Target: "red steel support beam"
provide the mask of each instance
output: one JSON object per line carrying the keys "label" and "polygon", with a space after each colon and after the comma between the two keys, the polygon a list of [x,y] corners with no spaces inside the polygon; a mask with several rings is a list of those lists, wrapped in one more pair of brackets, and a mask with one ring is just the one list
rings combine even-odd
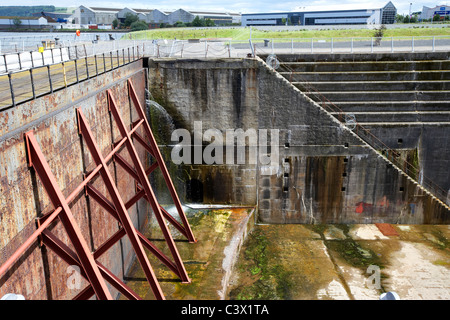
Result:
{"label": "red steel support beam", "polygon": [[[177,276],[181,278],[180,273],[176,265],[154,245],[141,233],[137,229],[136,232],[143,246],[149,250],[153,254],[164,264],[172,270]],[[98,190],[88,184],[87,189],[88,195],[92,197],[96,202],[113,216],[116,220],[120,221],[116,212],[113,206],[104,196],[100,194]],[[104,243],[94,252],[94,256],[96,259],[105,252],[121,238],[126,234],[123,228],[114,235]],[[140,199],[144,194],[143,189],[135,195],[140,195]],[[124,205],[128,208],[127,204]]]}
{"label": "red steel support beam", "polygon": [[182,282],[186,283],[190,283],[190,280],[171,234],[165,221],[159,204],[157,201],[144,169],[130,135],[125,125],[118,109],[114,98],[110,90],[107,91],[109,108],[115,120],[117,126],[122,137],[126,138],[125,145],[134,166],[134,170],[128,165],[124,159],[119,156],[118,159],[121,159],[122,166],[128,167],[127,171],[130,173],[136,173],[138,180],[137,180],[145,191],[146,198],[149,202],[152,208],[166,242],[173,257],[178,270],[178,273],[181,277]]}
{"label": "red steel support beam", "polygon": [[[97,166],[101,164],[102,166],[99,172],[102,177],[105,186],[109,193],[121,223],[127,234],[149,284],[154,294],[156,299],[161,300],[165,299],[164,295],[159,284],[141,243],[137,235],[136,231],[128,214],[125,205],[122,200],[119,192],[107,167],[105,159],[102,155],[93,137],[93,135],[81,110],[81,108],[77,108],[77,113],[79,132],[83,137],[86,143],[94,161]],[[124,143],[128,143],[127,138]]]}
{"label": "red steel support beam", "polygon": [[[66,199],[64,197],[32,132],[26,132],[25,139],[29,166],[35,169],[55,209],[37,220],[38,228],[14,253],[0,268],[1,277],[40,235],[43,244],[47,246],[68,264],[78,266],[82,275],[90,284],[73,299],[88,299],[95,294],[98,299],[113,299],[105,283],[106,280],[121,293],[130,299],[142,299],[106,268],[96,260],[127,234],[156,299],[165,299],[145,252],[144,247],[176,274],[185,284],[190,281],[180,256],[164,219],[171,223],[191,242],[196,242],[177,195],[146,118],[130,81],[128,81],[129,93],[140,118],[132,124],[132,129],[128,131],[121,117],[110,91],[108,89],[108,100],[110,109],[117,124],[122,137],[107,156],[103,157],[93,137],[92,133],[80,108],[77,111],[79,133],[85,140],[96,166],[72,192]],[[119,222],[119,229],[92,253],[82,235],[69,207],[69,203],[83,190]],[[127,210],[141,198],[145,198],[151,205],[175,262],[170,259],[133,226]],[[147,176],[158,167],[160,168],[183,223],[183,226],[167,212],[157,201]],[[137,193],[124,204],[106,164],[113,158],[137,181]],[[133,136],[157,160],[145,171],[143,167],[131,138]],[[73,250],[46,229],[57,217],[61,221],[71,243]],[[88,183],[99,173],[112,200],[109,200]],[[131,158],[134,168],[122,157],[118,153],[122,146],[126,147]],[[150,145],[135,131],[142,125],[150,141]]]}
{"label": "red steel support beam", "polygon": [[38,175],[52,203],[55,208],[61,207],[62,210],[58,216],[66,231],[70,240],[74,247],[79,260],[81,268],[83,269],[95,293],[99,299],[112,299],[112,297],[84,238],[72,214],[67,202],[58,186],[55,178],[52,173],[48,164],[31,130],[25,136],[28,154],[29,165],[33,167]]}
{"label": "red steel support beam", "polygon": [[[75,253],[66,245],[48,230],[45,230],[42,234],[43,241],[46,246],[56,253],[68,264],[77,266],[81,268],[81,265],[78,260]],[[106,268],[100,262],[96,261],[96,262],[103,277],[107,281],[120,292],[125,296],[130,299],[135,300],[142,300],[139,296]],[[91,290],[85,290],[78,294],[84,297],[84,299],[88,299],[95,293]],[[80,268],[81,275],[86,278],[86,274]],[[92,288],[91,284],[86,288]]]}
{"label": "red steel support beam", "polygon": [[[150,145],[147,149],[155,158],[160,168],[169,191],[176,207],[179,215],[182,221],[185,231],[186,236],[191,243],[195,243],[196,240],[187,219],[176,191],[168,171],[150,127],[149,123],[146,118],[145,113],[139,100],[133,85],[130,79],[127,80],[128,85],[129,95],[137,112],[139,119],[144,119],[143,127],[149,141]],[[139,142],[146,144],[144,140]]]}

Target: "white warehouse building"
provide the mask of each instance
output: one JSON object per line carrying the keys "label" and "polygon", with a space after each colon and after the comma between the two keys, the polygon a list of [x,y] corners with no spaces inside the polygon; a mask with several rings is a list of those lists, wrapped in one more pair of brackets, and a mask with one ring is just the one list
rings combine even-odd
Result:
{"label": "white warehouse building", "polygon": [[424,6],[423,7],[422,12],[420,16],[420,19],[433,19],[435,15],[439,15],[442,20],[445,16],[450,16],[450,6],[446,5],[441,5],[432,8]]}
{"label": "white warehouse building", "polygon": [[81,5],[76,9],[72,17],[75,24],[111,24],[116,19],[123,23],[128,12],[139,17],[139,19],[155,26],[164,23],[173,24],[179,21],[185,23],[192,22],[196,16],[206,19],[211,19],[217,25],[224,25],[234,23],[241,23],[240,19],[241,15],[237,13],[223,12],[190,11],[182,9],[171,11],[163,11],[156,9],[137,9],[125,7],[121,9],[115,8],[109,8],[89,7]]}
{"label": "white warehouse building", "polygon": [[372,8],[362,7],[356,7],[353,5],[350,9],[345,9],[341,6],[333,7],[328,6],[317,8],[307,8],[309,7],[300,8],[296,11],[275,13],[242,14],[242,26],[283,25],[287,24],[294,25],[340,25],[363,24],[394,24],[397,10],[390,0],[386,5]]}

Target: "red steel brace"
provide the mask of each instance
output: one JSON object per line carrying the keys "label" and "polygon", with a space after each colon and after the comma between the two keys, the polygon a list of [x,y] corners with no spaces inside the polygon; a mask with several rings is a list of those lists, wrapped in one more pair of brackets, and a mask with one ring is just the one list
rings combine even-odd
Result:
{"label": "red steel brace", "polygon": [[79,132],[83,137],[86,143],[94,161],[97,166],[101,165],[100,174],[107,190],[110,196],[117,215],[125,231],[128,236],[135,253],[148,281],[156,299],[165,299],[162,291],[140,240],[129,216],[127,210],[118,190],[113,181],[112,176],[108,169],[105,159],[102,155],[93,137],[93,135],[80,108],[78,108],[77,112]]}
{"label": "red steel brace", "polygon": [[32,131],[25,133],[26,146],[27,148],[29,166],[34,168],[40,179],[55,209],[39,227],[5,263],[0,269],[0,274],[10,266],[26,249],[39,235],[44,236],[47,227],[57,216],[62,223],[75,250],[71,256],[77,262],[91,286],[93,291],[99,299],[113,299],[102,276],[98,266],[75,220],[69,207],[68,202],[64,197],[36,140]]}
{"label": "red steel brace", "polygon": [[129,133],[122,119],[113,96],[110,90],[108,90],[108,103],[112,114],[118,127],[122,137],[126,138],[125,145],[127,149],[134,166],[134,170],[121,156],[117,157],[124,168],[128,168],[125,170],[130,173],[143,188],[146,200],[150,203],[166,242],[173,257],[181,280],[185,283],[189,283],[190,281],[180,256],[162,213],[161,207],[158,203],[148,179],[147,175],[142,165]]}
{"label": "red steel brace", "polygon": [[[84,179],[78,187],[65,199],[32,132],[26,132],[25,137],[29,166],[35,169],[55,209],[39,218],[37,229],[14,253],[0,268],[0,276],[4,274],[28,247],[38,238],[68,264],[80,267],[81,274],[90,284],[73,299],[88,299],[94,294],[100,299],[113,299],[106,286],[105,280],[126,297],[130,299],[142,299],[139,296],[97,260],[104,253],[124,236],[128,236],[156,299],[165,299],[158,282],[143,249],[145,247],[180,278],[185,283],[191,282],[163,217],[182,233],[191,242],[196,242],[155,140],[131,82],[128,81],[130,96],[140,118],[129,132],[126,128],[110,91],[108,91],[109,105],[121,133],[122,137],[106,157],[102,157],[81,109],[77,109],[79,132],[83,137],[97,166]],[[83,190],[116,219],[120,222],[119,230],[93,252],[91,253],[71,212],[68,204]],[[151,205],[175,262],[173,262],[132,225],[127,210],[141,198],[145,198]],[[158,166],[161,170],[182,221],[183,225],[174,219],[157,201],[147,177]],[[137,193],[125,204],[121,198],[106,164],[113,157],[137,182]],[[74,251],[46,229],[57,218],[61,220],[73,246]],[[133,136],[157,160],[148,169],[144,170],[131,139]],[[99,172],[112,199],[112,203],[89,183]],[[135,168],[129,165],[118,153],[123,145],[127,148]],[[150,141],[150,146],[136,131],[141,124]]]}
{"label": "red steel brace", "polygon": [[154,170],[157,164],[160,169],[172,198],[177,209],[180,218],[183,224],[183,227],[162,208],[161,209],[163,214],[191,243],[195,243],[196,240],[191,229],[172,181],[153,134],[148,121],[147,120],[144,111],[131,81],[131,79],[127,79],[128,87],[130,97],[140,120],[145,120],[142,124],[146,135],[149,141],[148,145],[143,138],[133,128],[134,132],[132,136],[155,158],[156,162],[151,167],[146,170],[147,175]]}

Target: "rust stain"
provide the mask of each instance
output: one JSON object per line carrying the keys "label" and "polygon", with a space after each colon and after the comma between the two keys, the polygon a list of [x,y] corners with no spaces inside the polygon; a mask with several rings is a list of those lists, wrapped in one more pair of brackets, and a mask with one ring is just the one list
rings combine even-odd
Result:
{"label": "rust stain", "polygon": [[306,198],[313,198],[316,202],[321,215],[321,223],[333,222],[339,219],[343,206],[343,195],[341,190],[343,181],[343,176],[344,166],[342,165],[344,157],[337,156],[335,157],[308,157],[307,159],[305,180]]}
{"label": "rust stain", "polygon": [[371,212],[373,209],[373,205],[369,203],[361,202],[359,202],[355,204],[357,206],[355,210],[356,213],[361,214],[365,212],[368,213],[367,211]]}

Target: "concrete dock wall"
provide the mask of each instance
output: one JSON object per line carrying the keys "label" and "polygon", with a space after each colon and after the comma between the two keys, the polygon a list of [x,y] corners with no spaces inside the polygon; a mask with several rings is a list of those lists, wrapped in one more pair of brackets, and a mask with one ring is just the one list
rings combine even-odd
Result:
{"label": "concrete dock wall", "polygon": [[[421,175],[427,178],[440,188],[441,200],[445,201],[446,195],[450,195],[450,147],[448,143],[450,132],[450,77],[450,61],[448,52],[430,52],[428,53],[361,54],[310,55],[286,55],[278,56],[281,62],[279,72],[294,85],[322,106],[332,103],[332,108],[354,116],[357,122],[376,136],[390,148],[402,152],[417,152]],[[324,102],[315,95],[316,90],[328,100]]]}
{"label": "concrete dock wall", "polygon": [[[242,128],[275,129],[279,131],[279,160],[276,166],[265,166],[258,163],[255,167],[220,164],[221,171],[228,170],[230,175],[215,177],[211,165],[187,165],[187,172],[202,172],[196,176],[206,178],[200,180],[219,192],[234,194],[237,189],[242,189],[242,185],[238,186],[235,180],[246,181],[246,199],[254,199],[251,194],[256,191],[259,221],[268,223],[447,223],[450,218],[448,209],[352,132],[343,126],[330,114],[276,72],[270,69],[261,61],[248,59],[230,61],[214,60],[155,60],[149,64],[149,86],[152,94],[172,115],[178,126],[193,132],[194,121],[203,121],[203,130],[214,128],[221,130]],[[215,203],[233,202],[233,196],[225,201],[208,198],[208,202]],[[251,186],[256,181],[257,190]],[[248,175],[243,178],[244,170]]]}
{"label": "concrete dock wall", "polygon": [[[76,108],[81,107],[104,156],[111,151],[111,144],[119,138],[119,132],[108,109],[106,90],[111,89],[127,126],[131,124],[130,109],[126,79],[132,80],[139,96],[144,104],[145,72],[142,66],[142,61],[138,61],[91,79],[58,91],[40,98],[3,111],[0,115],[0,205],[0,265],[4,262],[16,249],[36,228],[36,218],[51,211],[52,207],[39,178],[27,164],[24,134],[32,129],[63,194],[67,197],[83,180],[83,174],[91,170],[95,167],[86,145],[78,133]],[[26,299],[71,299],[88,283],[82,279],[79,288],[71,288],[67,281],[75,275],[68,265],[52,252],[35,242],[13,266],[9,272],[0,278],[0,296],[10,292],[23,294]],[[118,222],[82,192],[69,204],[72,212],[92,252],[118,230]],[[127,272],[134,255],[128,240],[124,238],[98,260],[120,278]],[[121,168],[110,161],[108,166],[124,199],[128,200],[135,192],[134,180]],[[129,214],[136,227],[146,222],[148,210],[146,203],[142,200],[130,209]],[[67,243],[68,239],[61,223],[52,223],[49,230]],[[108,197],[100,176],[92,184]],[[113,298],[117,295],[117,291],[110,287]],[[139,150],[142,160],[146,161],[143,151]],[[120,153],[128,160],[127,151]]]}

